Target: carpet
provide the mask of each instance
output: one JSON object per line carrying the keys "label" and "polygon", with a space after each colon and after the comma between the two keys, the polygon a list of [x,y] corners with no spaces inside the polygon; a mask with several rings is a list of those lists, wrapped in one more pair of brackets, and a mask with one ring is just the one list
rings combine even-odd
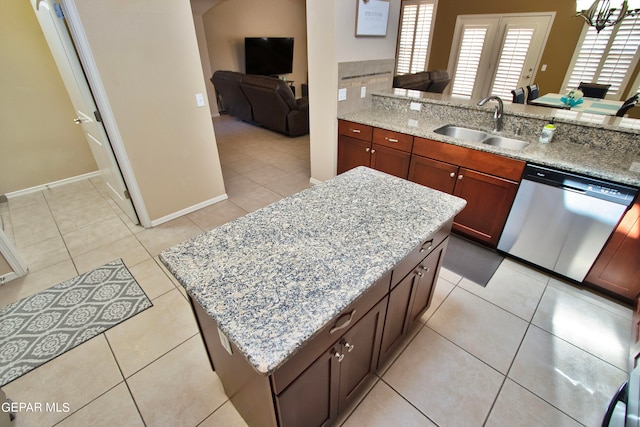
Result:
{"label": "carpet", "polygon": [[142,311],[153,305],[126,267],[123,262],[119,259],[33,295],[0,308],[0,387]]}
{"label": "carpet", "polygon": [[452,234],[449,241],[442,266],[481,286],[485,287],[503,260],[503,256],[492,250],[475,243]]}

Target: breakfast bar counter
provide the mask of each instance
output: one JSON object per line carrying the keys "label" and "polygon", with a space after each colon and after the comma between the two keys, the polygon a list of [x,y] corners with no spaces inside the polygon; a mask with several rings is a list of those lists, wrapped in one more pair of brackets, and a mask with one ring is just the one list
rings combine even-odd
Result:
{"label": "breakfast bar counter", "polygon": [[[387,311],[388,294],[403,279],[411,279],[408,289],[412,305],[420,292],[417,284],[419,279],[429,276],[431,281],[421,306],[416,301],[414,313],[426,310],[454,216],[464,208],[466,202],[462,199],[364,167],[359,167],[168,249],[160,253],[160,259],[188,292],[213,365],[221,378],[227,394],[248,423],[265,423],[275,425],[315,425],[309,414],[297,419],[299,406],[288,404],[288,395],[297,396],[303,386],[296,380],[315,359],[329,355],[344,367],[355,344],[344,341],[350,331],[371,318],[376,342],[368,344],[375,359],[370,359],[364,373],[368,374],[377,367],[384,321],[392,319]],[[260,406],[261,395],[270,415],[256,418],[242,408]],[[338,401],[331,397],[330,403],[329,419],[337,413]],[[245,392],[250,383],[259,391]],[[425,264],[430,255],[435,261],[430,267]],[[377,310],[375,318],[365,314]]]}

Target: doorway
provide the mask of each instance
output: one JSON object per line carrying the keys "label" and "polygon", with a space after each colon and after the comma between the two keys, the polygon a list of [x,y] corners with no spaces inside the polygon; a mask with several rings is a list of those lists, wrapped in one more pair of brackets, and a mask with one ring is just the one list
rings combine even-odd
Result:
{"label": "doorway", "polygon": [[547,13],[492,15],[462,15],[457,18],[448,69],[453,78],[448,92],[455,97],[470,99],[479,99],[492,94],[511,100],[511,90],[529,85],[535,82],[535,76],[556,12]]}
{"label": "doorway", "polygon": [[137,225],[139,221],[103,124],[101,116],[98,110],[66,24],[60,4],[53,0],[31,0],[32,6],[58,69],[76,114],[74,121],[82,129],[107,189],[110,197],[131,220]]}

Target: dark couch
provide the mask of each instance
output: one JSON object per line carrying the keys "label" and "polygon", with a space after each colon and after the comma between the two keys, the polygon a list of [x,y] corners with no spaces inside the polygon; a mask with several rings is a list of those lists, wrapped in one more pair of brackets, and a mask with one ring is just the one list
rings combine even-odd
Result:
{"label": "dark couch", "polygon": [[395,76],[393,80],[393,87],[416,90],[425,92],[442,93],[450,82],[449,76],[447,70],[431,70],[417,73],[400,75]]}
{"label": "dark couch", "polygon": [[291,89],[287,83],[277,78],[257,75],[248,75],[236,72],[219,70],[214,73],[211,80],[226,112],[243,120],[258,124],[272,130],[291,136],[297,136],[309,133],[309,106],[307,97],[296,99]]}

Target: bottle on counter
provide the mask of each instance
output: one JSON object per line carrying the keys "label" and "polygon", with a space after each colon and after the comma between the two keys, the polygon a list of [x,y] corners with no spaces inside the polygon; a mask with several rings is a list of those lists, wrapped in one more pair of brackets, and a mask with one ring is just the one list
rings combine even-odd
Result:
{"label": "bottle on counter", "polygon": [[542,143],[548,143],[552,140],[554,133],[556,129],[556,125],[555,125],[552,120],[550,123],[546,124],[543,128],[539,138],[539,142]]}

